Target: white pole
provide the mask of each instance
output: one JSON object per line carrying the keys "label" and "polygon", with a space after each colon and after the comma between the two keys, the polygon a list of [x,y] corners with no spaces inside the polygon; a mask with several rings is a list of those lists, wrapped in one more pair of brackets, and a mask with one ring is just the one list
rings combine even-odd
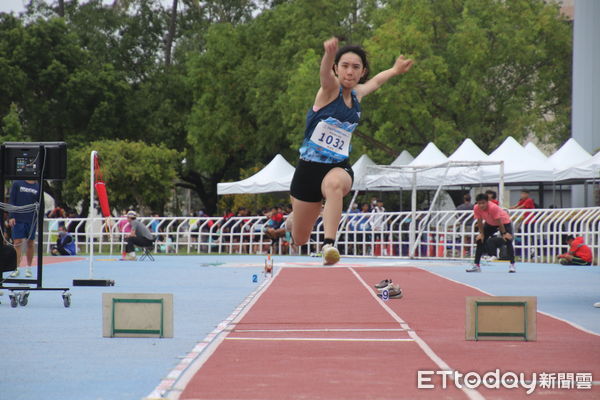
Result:
{"label": "white pole", "polygon": [[94,242],[93,239],[93,222],[94,199],[94,182],[95,178],[94,163],[95,158],[97,155],[97,151],[92,151],[90,158],[90,200],[88,220],[89,222],[88,230],[89,250],[89,279],[93,279],[93,256],[94,252],[93,247]]}
{"label": "white pole", "polygon": [[354,194],[351,200],[347,209],[347,213],[349,213],[351,211],[353,203],[355,202],[357,195],[359,191],[357,190],[355,190]]}
{"label": "white pole", "polygon": [[416,169],[413,169],[412,189],[411,200],[411,219],[409,227],[409,254],[410,258],[414,258],[415,250],[416,249],[415,242],[416,219],[417,197],[417,190],[416,173]]}
{"label": "white pole", "polygon": [[499,203],[502,207],[504,204],[504,161],[500,161],[500,167],[499,188]]}

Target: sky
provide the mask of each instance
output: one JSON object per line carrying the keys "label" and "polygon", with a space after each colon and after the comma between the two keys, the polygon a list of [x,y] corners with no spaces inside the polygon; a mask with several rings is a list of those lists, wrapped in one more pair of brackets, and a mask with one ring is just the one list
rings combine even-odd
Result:
{"label": "sky", "polygon": [[[0,12],[13,12],[16,14],[25,10],[25,5],[29,0],[0,0]],[[169,7],[172,3],[172,1],[166,0],[162,0],[162,3],[167,5]],[[112,4],[114,0],[102,0],[106,4]],[[47,0],[48,3],[52,3],[56,0]]]}
{"label": "sky", "polygon": [[8,12],[13,11],[16,13],[22,12],[25,9],[24,4],[27,0],[0,0],[0,12]]}

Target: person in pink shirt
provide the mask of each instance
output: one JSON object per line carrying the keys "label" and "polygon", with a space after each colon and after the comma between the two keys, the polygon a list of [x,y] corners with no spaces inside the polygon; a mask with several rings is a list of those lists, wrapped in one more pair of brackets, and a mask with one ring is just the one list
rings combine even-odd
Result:
{"label": "person in pink shirt", "polygon": [[122,218],[119,220],[118,225],[119,231],[122,233],[130,233],[132,229],[129,221],[126,214],[123,214]]}
{"label": "person in pink shirt", "polygon": [[476,240],[476,251],[474,265],[472,268],[465,270],[468,272],[481,272],[480,263],[481,257],[485,246],[496,232],[500,231],[501,237],[496,240],[503,240],[507,247],[508,253],[510,260],[509,273],[516,273],[513,243],[513,227],[508,213],[499,206],[488,200],[487,194],[479,194],[476,198],[476,203],[473,210],[474,216],[477,221],[478,233]]}

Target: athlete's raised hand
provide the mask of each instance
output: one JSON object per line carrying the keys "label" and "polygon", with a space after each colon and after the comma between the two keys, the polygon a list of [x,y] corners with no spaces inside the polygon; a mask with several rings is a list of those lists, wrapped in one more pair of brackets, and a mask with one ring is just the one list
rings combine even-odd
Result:
{"label": "athlete's raised hand", "polygon": [[325,41],[323,47],[324,45],[325,54],[334,57],[338,50],[339,41],[337,37],[333,37]]}
{"label": "athlete's raised hand", "polygon": [[402,55],[400,55],[396,60],[393,67],[392,68],[395,73],[399,75],[405,73],[409,71],[413,64],[413,60],[411,59],[407,59]]}

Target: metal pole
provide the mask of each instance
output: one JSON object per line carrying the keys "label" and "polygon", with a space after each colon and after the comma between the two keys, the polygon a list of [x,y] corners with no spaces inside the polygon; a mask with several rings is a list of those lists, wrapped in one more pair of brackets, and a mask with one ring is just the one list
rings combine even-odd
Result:
{"label": "metal pole", "polygon": [[89,279],[93,279],[93,259],[94,251],[93,247],[94,243],[93,236],[93,225],[94,195],[95,195],[94,188],[95,173],[94,168],[94,160],[97,155],[97,151],[92,151],[90,158],[90,200],[88,221],[89,221],[88,231],[89,251]]}
{"label": "metal pole", "polygon": [[499,199],[498,199],[501,206],[505,205],[504,204],[504,161],[500,161],[500,166],[499,187]]}
{"label": "metal pole", "polygon": [[43,276],[43,239],[44,229],[43,229],[45,205],[44,204],[44,193],[43,189],[45,158],[45,146],[40,144],[38,152],[38,165],[42,166],[42,173],[39,177],[39,191],[40,191],[37,220],[38,235],[37,252],[37,271],[36,284],[37,288],[41,288],[43,286],[42,282]]}
{"label": "metal pole", "polygon": [[352,205],[355,201],[357,197],[359,190],[355,190],[354,194],[349,204],[347,209],[347,213],[349,213],[351,211],[352,207]]}
{"label": "metal pole", "polygon": [[416,188],[417,184],[416,179],[416,170],[413,170],[412,194],[411,195],[411,221],[409,227],[409,257],[414,259],[415,249],[415,238],[416,218],[417,196],[417,192]]}

